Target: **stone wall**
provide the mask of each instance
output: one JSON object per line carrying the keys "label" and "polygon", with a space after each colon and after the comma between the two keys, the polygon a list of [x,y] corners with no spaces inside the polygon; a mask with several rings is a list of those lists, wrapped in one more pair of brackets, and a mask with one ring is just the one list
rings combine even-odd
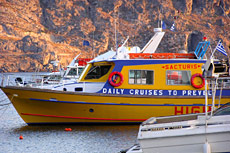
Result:
{"label": "stone wall", "polygon": [[[91,0],[26,0],[22,1],[8,0],[2,0],[0,3],[0,72],[34,71],[39,68],[42,71],[49,71],[54,68],[50,62],[53,60],[59,60],[62,67],[66,67],[77,54],[81,53],[81,57],[93,57],[106,51],[112,48],[115,49],[115,22],[116,24],[117,41],[119,45],[129,35],[129,45],[143,47],[153,35],[153,29],[157,27],[159,18],[163,20],[166,24],[166,34],[156,52],[179,52],[182,50],[189,52],[193,52],[197,44],[204,36],[208,38],[214,48],[219,40],[223,41],[224,46],[230,55],[228,47],[230,44],[230,0],[182,0],[178,1],[174,0],[154,0]],[[175,33],[169,30],[174,21],[176,26]],[[88,40],[91,46],[83,46],[83,40]],[[221,54],[215,53],[216,56],[224,57]]]}

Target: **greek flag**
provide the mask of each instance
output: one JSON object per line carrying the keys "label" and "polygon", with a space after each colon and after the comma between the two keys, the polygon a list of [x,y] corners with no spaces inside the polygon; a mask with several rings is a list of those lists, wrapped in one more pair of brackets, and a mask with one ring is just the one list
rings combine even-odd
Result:
{"label": "greek flag", "polygon": [[166,29],[166,25],[164,21],[162,21],[162,29]]}
{"label": "greek flag", "polygon": [[170,29],[170,30],[174,32],[175,30],[175,23],[173,23]]}
{"label": "greek flag", "polygon": [[220,40],[217,46],[216,45],[216,50],[220,52],[224,55],[227,56],[227,53],[222,44]]}
{"label": "greek flag", "polygon": [[83,40],[83,46],[89,46],[90,45],[89,41],[85,40]]}

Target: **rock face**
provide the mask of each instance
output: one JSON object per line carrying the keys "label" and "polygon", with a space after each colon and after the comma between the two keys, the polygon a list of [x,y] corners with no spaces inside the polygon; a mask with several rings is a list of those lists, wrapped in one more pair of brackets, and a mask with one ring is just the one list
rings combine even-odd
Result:
{"label": "rock face", "polygon": [[[153,35],[153,29],[157,27],[159,18],[163,20],[166,24],[166,33],[157,51],[158,52],[178,52],[183,49],[189,52],[194,51],[197,44],[204,36],[208,38],[214,48],[219,40],[222,40],[225,48],[229,54],[230,36],[230,0],[164,0],[166,1],[158,0],[153,1],[151,0],[90,0],[26,0],[22,1],[14,0],[2,0],[0,3],[0,72],[34,71],[38,69],[41,71],[50,71],[53,67],[50,61],[58,59],[63,67],[68,65],[77,54],[81,53],[81,57],[88,57],[92,58],[112,48],[115,50],[115,30],[116,28],[117,41],[119,45],[129,35],[129,45],[143,47]],[[169,29],[175,21],[176,31],[172,33]],[[82,45],[84,40],[89,41],[89,46]],[[215,56],[223,56],[216,52]]]}

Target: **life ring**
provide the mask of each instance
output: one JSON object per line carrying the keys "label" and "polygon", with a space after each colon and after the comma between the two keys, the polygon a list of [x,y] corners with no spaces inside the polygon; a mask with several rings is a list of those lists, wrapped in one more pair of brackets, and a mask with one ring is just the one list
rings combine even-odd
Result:
{"label": "life ring", "polygon": [[[123,76],[120,72],[114,71],[116,72],[112,72],[109,76],[108,80],[110,84],[111,85],[115,87],[116,87],[120,86],[123,82],[124,80]],[[120,80],[117,84],[116,82],[118,78],[119,77],[120,77]],[[118,75],[113,81],[112,77],[113,79],[113,76],[117,75]]]}
{"label": "life ring", "polygon": [[[195,74],[191,77],[191,83],[193,87],[198,89],[203,87],[205,85],[205,81],[201,74],[197,73]],[[202,79],[202,83],[199,85],[195,84],[194,80],[196,77],[200,77]]]}

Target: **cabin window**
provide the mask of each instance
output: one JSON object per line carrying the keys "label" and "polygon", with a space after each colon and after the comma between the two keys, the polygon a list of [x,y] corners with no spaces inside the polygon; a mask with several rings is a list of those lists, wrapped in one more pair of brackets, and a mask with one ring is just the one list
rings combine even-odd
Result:
{"label": "cabin window", "polygon": [[153,81],[154,71],[148,70],[130,70],[129,73],[129,84],[137,84],[150,85],[148,84],[152,85],[153,83]]}
{"label": "cabin window", "polygon": [[166,71],[166,77],[167,85],[190,85],[191,71],[181,71],[173,70],[170,70]]}
{"label": "cabin window", "polygon": [[77,69],[73,68],[71,68],[68,74],[68,75],[72,76],[76,76],[77,74]]}
{"label": "cabin window", "polygon": [[85,78],[86,79],[98,79],[105,75],[106,74],[107,74],[111,67],[111,65],[104,65],[102,66],[92,66],[88,72]]}
{"label": "cabin window", "polygon": [[79,77],[82,72],[83,72],[84,68],[82,67],[80,68],[79,66],[78,71],[78,72]]}

